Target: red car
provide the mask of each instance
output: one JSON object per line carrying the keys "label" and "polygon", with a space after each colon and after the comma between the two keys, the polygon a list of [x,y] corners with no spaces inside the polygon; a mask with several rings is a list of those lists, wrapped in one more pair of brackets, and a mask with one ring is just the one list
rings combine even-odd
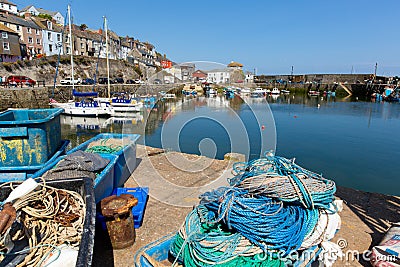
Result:
{"label": "red car", "polygon": [[32,86],[36,84],[36,81],[26,76],[20,76],[12,75],[7,78],[7,83],[10,84],[17,84],[15,85],[24,84],[30,86]]}

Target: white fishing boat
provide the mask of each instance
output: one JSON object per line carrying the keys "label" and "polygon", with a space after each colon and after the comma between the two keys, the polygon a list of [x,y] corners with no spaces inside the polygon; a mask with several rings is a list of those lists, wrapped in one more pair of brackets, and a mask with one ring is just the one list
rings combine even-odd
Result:
{"label": "white fishing boat", "polygon": [[280,90],[278,88],[274,87],[271,91],[271,95],[279,95],[280,94]]}
{"label": "white fishing boat", "polygon": [[67,102],[60,103],[53,100],[50,104],[53,107],[60,108],[64,109],[63,114],[73,116],[82,116],[91,117],[108,116],[110,113],[110,108],[106,105],[96,100],[97,92],[78,92],[73,89],[73,94],[74,100]]}
{"label": "white fishing boat", "polygon": [[109,105],[111,113],[111,116],[126,116],[133,112],[133,113],[142,111],[143,109],[143,103],[135,99],[129,94],[121,93],[117,93],[111,98],[110,105]]}
{"label": "white fishing boat", "polygon": [[167,93],[161,98],[164,99],[175,99],[176,97],[177,96],[173,93]]}
{"label": "white fishing boat", "polygon": [[72,51],[74,51],[73,46],[72,24],[71,19],[71,12],[69,4],[68,6],[68,13],[69,35],[69,43],[71,54],[70,52],[71,69],[72,93],[73,99],[67,102],[61,103],[51,99],[49,104],[53,107],[63,108],[64,110],[63,114],[74,116],[89,116],[93,117],[104,116],[109,116],[110,112],[109,106],[94,99],[98,96],[98,92],[79,92],[75,90],[74,85],[74,66],[73,55]]}

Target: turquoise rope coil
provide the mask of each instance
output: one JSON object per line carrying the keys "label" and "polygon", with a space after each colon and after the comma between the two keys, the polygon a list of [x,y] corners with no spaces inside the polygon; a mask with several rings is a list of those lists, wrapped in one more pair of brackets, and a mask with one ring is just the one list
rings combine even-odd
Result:
{"label": "turquoise rope coil", "polygon": [[285,266],[284,260],[270,254],[266,254],[262,249],[253,244],[238,232],[228,230],[223,224],[206,222],[215,218],[203,205],[199,205],[186,217],[185,222],[171,244],[170,251],[177,261],[189,267],[200,266],[229,266],[233,267],[240,266],[272,266],[281,267]]}

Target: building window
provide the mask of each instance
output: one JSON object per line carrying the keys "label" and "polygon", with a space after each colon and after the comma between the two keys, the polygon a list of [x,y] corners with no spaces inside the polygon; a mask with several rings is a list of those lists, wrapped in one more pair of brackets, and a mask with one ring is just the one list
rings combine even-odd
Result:
{"label": "building window", "polygon": [[0,4],[1,8],[4,8],[4,4],[2,3]]}
{"label": "building window", "polygon": [[48,32],[48,40],[51,41],[52,41],[52,36],[50,32]]}
{"label": "building window", "polygon": [[32,44],[33,42],[33,38],[32,37],[28,37],[28,43]]}
{"label": "building window", "polygon": [[84,49],[84,43],[81,43],[81,49]]}
{"label": "building window", "polygon": [[2,32],[2,37],[3,39],[7,39],[8,37],[8,33],[6,32]]}
{"label": "building window", "polygon": [[37,36],[38,34],[39,36],[39,30],[37,29],[35,31]]}
{"label": "building window", "polygon": [[41,44],[41,40],[40,39],[36,39],[36,43],[39,44]]}
{"label": "building window", "polygon": [[27,27],[27,32],[30,33],[32,32],[30,27]]}
{"label": "building window", "polygon": [[3,49],[6,50],[10,50],[9,43],[7,42],[3,42]]}
{"label": "building window", "polygon": [[53,50],[53,48],[52,44],[49,44],[49,52],[52,52]]}
{"label": "building window", "polygon": [[61,35],[59,34],[57,34],[57,41],[60,42],[61,40]]}
{"label": "building window", "polygon": [[37,49],[37,53],[40,54],[41,54],[41,49]]}
{"label": "building window", "polygon": [[17,31],[20,31],[20,27],[21,26],[17,25],[16,26]]}
{"label": "building window", "polygon": [[52,22],[51,21],[47,21],[47,26],[49,30],[52,30]]}
{"label": "building window", "polygon": [[6,26],[8,26],[8,23],[6,22],[2,23]]}

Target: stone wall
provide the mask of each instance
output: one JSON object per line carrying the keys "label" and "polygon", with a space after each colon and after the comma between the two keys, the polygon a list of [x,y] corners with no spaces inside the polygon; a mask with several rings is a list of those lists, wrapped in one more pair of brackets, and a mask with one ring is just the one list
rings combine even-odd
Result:
{"label": "stone wall", "polygon": [[49,101],[47,88],[41,87],[35,88],[0,88],[0,112],[9,108],[49,108]]}

